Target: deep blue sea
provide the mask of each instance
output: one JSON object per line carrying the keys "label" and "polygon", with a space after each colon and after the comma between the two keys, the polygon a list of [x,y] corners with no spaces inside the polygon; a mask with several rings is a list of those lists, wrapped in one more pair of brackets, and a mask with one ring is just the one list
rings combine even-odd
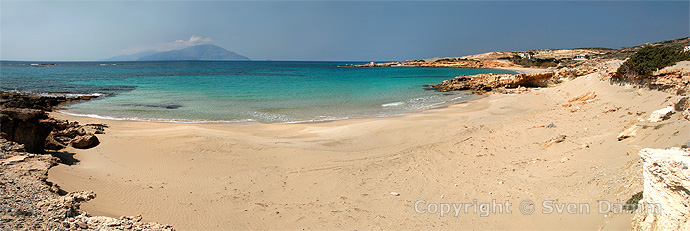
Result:
{"label": "deep blue sea", "polygon": [[79,94],[103,94],[98,99],[67,105],[62,110],[67,113],[112,119],[193,122],[256,122],[275,123],[336,120],[356,117],[385,116],[401,114],[469,100],[474,97],[465,92],[449,92],[443,93],[424,89],[423,84],[436,84],[456,76],[484,73],[513,73],[507,70],[404,67],[348,68],[338,66],[348,64],[359,64],[352,62],[299,62],[263,61],[118,62],[17,62],[1,61],[0,66],[0,89],[42,93]]}

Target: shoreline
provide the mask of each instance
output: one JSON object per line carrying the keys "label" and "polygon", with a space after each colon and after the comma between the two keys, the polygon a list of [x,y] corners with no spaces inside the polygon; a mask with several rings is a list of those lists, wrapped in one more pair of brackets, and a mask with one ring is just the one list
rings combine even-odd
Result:
{"label": "shoreline", "polygon": [[[89,118],[102,119],[108,121],[119,121],[142,122],[169,123],[196,124],[250,124],[254,123],[269,124],[289,124],[312,123],[319,123],[353,119],[393,117],[422,112],[424,111],[447,107],[451,105],[458,104],[473,100],[480,97],[478,94],[467,94],[472,98],[456,102],[449,102],[450,100],[440,105],[430,106],[424,108],[416,109],[404,112],[391,114],[378,114],[354,116],[350,116],[342,118],[317,120],[319,119],[274,122],[262,122],[251,119],[229,120],[199,120],[177,119],[148,119],[121,117],[106,116],[95,114],[89,114],[75,113],[62,109],[58,108],[58,112],[80,118]],[[531,73],[537,73],[547,71],[550,69],[517,67],[496,67],[494,68],[477,68],[480,69],[488,69],[507,70],[515,72],[514,74]],[[38,93],[26,92],[28,93],[49,96],[57,94],[58,93]],[[107,95],[98,95],[98,97],[107,97]],[[92,94],[81,94],[84,95],[94,95]],[[452,68],[459,68],[457,67],[449,67]]]}
{"label": "shoreline", "polygon": [[[658,129],[643,129],[634,137],[619,142],[615,137],[625,125],[662,107],[659,102],[669,102],[663,92],[645,91],[641,94],[600,81],[594,73],[554,87],[537,89],[525,94],[511,95],[495,94],[442,108],[398,116],[339,120],[325,123],[271,124],[193,124],[115,121],[70,116],[65,114],[51,113],[55,118],[74,120],[84,123],[105,123],[109,125],[101,145],[89,150],[68,149],[80,163],[76,165],[59,165],[50,170],[49,181],[58,183],[67,190],[92,189],[100,196],[82,205],[85,211],[98,215],[142,214],[146,220],[168,223],[180,229],[273,229],[277,228],[350,229],[420,229],[434,223],[445,229],[491,229],[517,227],[559,229],[564,223],[578,229],[612,228],[630,228],[630,214],[536,215],[505,214],[486,217],[466,213],[459,218],[442,219],[436,214],[415,214],[414,202],[421,199],[431,202],[457,202],[503,200],[555,200],[596,204],[596,200],[624,201],[641,189],[636,153],[642,147],[672,147],[689,135],[689,122],[674,117]],[[596,98],[571,108],[562,108],[562,103],[590,91],[596,91]],[[543,148],[543,143],[563,133],[566,141]]]}
{"label": "shoreline", "polygon": [[396,114],[387,114],[383,115],[379,114],[374,115],[354,116],[344,118],[317,120],[303,120],[295,121],[273,122],[263,122],[246,119],[242,121],[210,120],[188,120],[190,121],[173,119],[168,120],[162,119],[149,119],[127,118],[123,118],[95,115],[97,114],[86,114],[72,113],[65,110],[57,110],[54,112],[76,118],[88,118],[106,121],[140,122],[162,123],[179,124],[227,124],[232,125],[236,124],[240,125],[247,124],[299,124],[320,123],[324,123],[347,120],[358,119],[366,119],[379,118],[396,117],[425,112],[426,111],[446,108],[453,105],[462,104],[485,97],[485,96],[473,94],[467,94],[472,96],[471,99],[455,102],[447,102],[441,105],[426,108],[418,109]]}

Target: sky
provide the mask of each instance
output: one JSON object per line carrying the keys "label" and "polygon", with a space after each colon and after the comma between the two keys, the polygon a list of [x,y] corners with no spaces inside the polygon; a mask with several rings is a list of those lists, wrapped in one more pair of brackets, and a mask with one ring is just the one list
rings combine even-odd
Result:
{"label": "sky", "polygon": [[399,1],[12,1],[0,0],[0,60],[47,61],[84,61],[105,59],[114,56],[148,50],[163,51],[201,44],[214,44],[256,60],[349,61],[389,61],[460,56],[495,51],[515,51],[546,48],[606,47],[617,48],[690,36],[690,1]]}

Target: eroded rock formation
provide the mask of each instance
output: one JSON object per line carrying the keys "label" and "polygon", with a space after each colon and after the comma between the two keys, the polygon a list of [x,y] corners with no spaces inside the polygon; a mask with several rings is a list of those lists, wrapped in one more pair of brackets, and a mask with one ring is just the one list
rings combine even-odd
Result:
{"label": "eroded rock formation", "polygon": [[98,124],[89,124],[82,126],[75,122],[62,121],[51,118],[45,113],[66,99],[57,97],[44,97],[26,94],[0,92],[0,153],[0,194],[3,198],[0,202],[0,230],[173,230],[172,226],[140,221],[142,216],[136,216],[115,218],[92,216],[80,209],[80,204],[96,197],[95,193],[90,191],[64,192],[56,184],[46,181],[48,170],[61,161],[51,154],[42,154],[47,150],[58,150],[70,145],[76,148],[89,148],[98,144],[98,140],[94,134],[103,134],[106,125]]}
{"label": "eroded rock formation", "polygon": [[690,230],[690,151],[687,149],[676,148],[666,149],[648,149],[642,149],[639,153],[643,162],[644,187],[643,198],[640,202],[638,209],[633,220],[633,229],[638,230]]}
{"label": "eroded rock formation", "polygon": [[543,73],[521,74],[496,74],[492,73],[488,74],[482,74],[467,76],[459,76],[449,80],[446,80],[437,85],[429,85],[427,86],[442,92],[458,90],[470,90],[478,92],[487,91],[498,88],[516,88],[521,86],[524,87],[543,87],[548,85],[548,81],[554,76],[553,72],[541,72]]}
{"label": "eroded rock formation", "polygon": [[[23,145],[25,151],[32,153],[42,153],[48,150],[59,150],[66,147],[71,144],[74,148],[90,148],[99,144],[98,138],[93,133],[103,132],[103,128],[108,126],[95,124],[90,126],[82,126],[75,122],[61,121],[50,118],[46,112],[51,110],[60,103],[71,100],[64,97],[46,97],[27,94],[0,92],[0,137]],[[87,127],[91,128],[92,131],[86,131]]]}

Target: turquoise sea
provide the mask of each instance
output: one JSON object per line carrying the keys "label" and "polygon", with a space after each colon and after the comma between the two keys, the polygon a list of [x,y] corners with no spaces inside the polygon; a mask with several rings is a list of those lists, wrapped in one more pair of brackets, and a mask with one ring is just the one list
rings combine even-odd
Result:
{"label": "turquoise sea", "polygon": [[347,64],[359,64],[352,62],[302,62],[256,61],[119,62],[19,62],[1,61],[0,66],[0,89],[53,94],[89,94],[104,95],[98,99],[64,106],[62,110],[67,113],[112,119],[191,122],[255,122],[276,123],[335,120],[357,117],[397,115],[469,100],[474,96],[464,92],[449,92],[443,93],[424,89],[424,84],[436,84],[456,76],[484,73],[512,73],[511,71],[492,69],[472,69],[404,67],[348,68],[339,66]]}

